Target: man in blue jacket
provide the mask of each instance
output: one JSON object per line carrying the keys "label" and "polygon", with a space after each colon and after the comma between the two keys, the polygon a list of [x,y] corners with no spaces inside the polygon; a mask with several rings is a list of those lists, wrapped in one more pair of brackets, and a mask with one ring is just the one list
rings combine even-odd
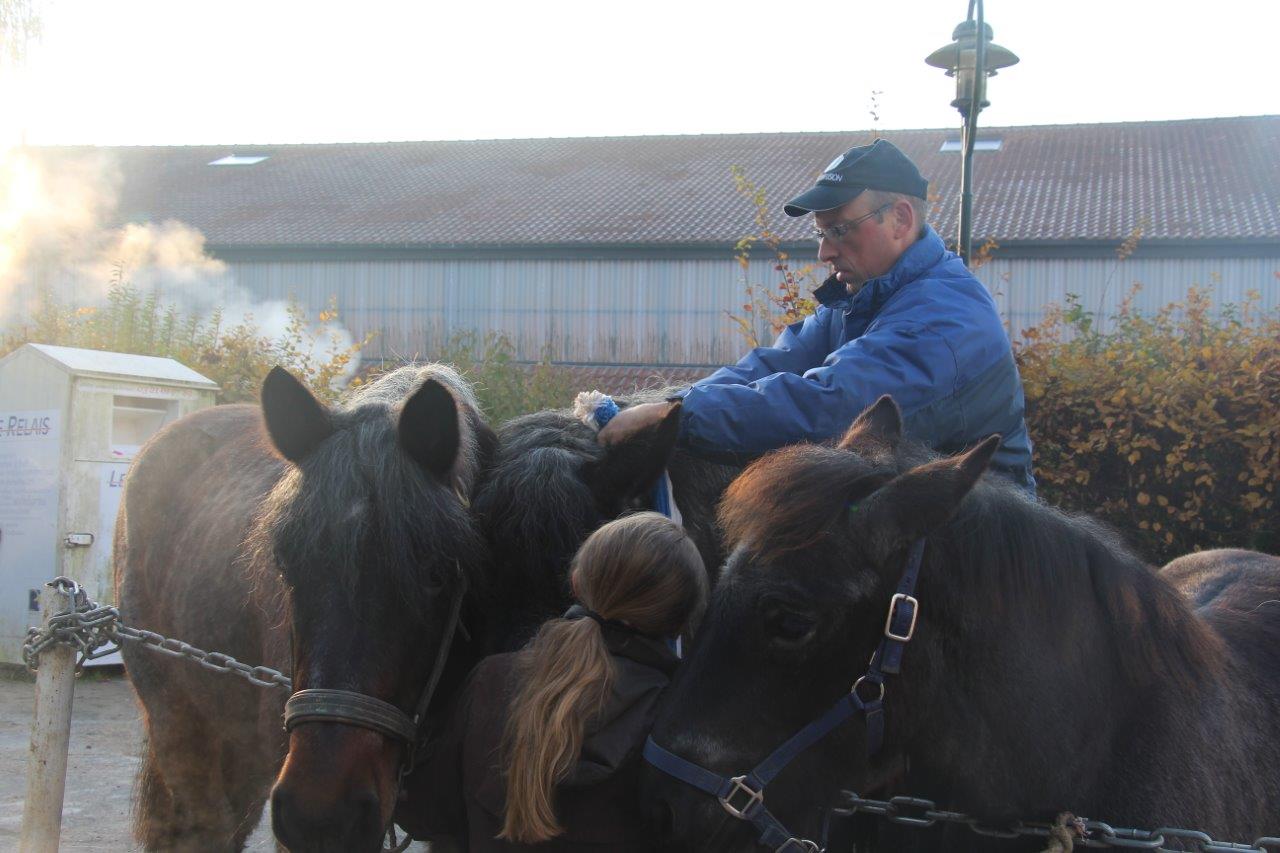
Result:
{"label": "man in blue jacket", "polygon": [[[752,456],[799,441],[820,441],[839,436],[857,415],[882,395],[891,394],[903,411],[906,433],[945,453],[956,452],[995,432],[1004,438],[991,466],[1034,492],[1030,441],[1024,418],[1024,398],[1011,347],[990,294],[925,222],[927,183],[911,160],[888,141],[851,149],[829,165],[813,187],[784,206],[787,216],[814,214],[819,259],[834,272],[814,294],[820,305],[815,314],[784,329],[772,346],[756,348],[733,366],[722,368],[684,391],[679,442],[694,454]],[[668,404],[637,405],[619,414],[601,435],[602,443],[660,417]]]}

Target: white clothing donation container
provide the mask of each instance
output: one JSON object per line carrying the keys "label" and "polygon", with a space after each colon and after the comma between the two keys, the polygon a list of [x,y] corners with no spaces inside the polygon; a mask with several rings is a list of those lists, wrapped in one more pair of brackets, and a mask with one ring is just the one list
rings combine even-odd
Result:
{"label": "white clothing donation container", "polygon": [[[0,360],[0,663],[22,663],[21,650],[27,627],[41,623],[36,601],[41,586],[56,575],[79,580],[91,599],[105,604],[114,601],[111,559],[113,532],[122,489],[130,462],[148,438],[170,421],[214,404],[218,384],[173,359],[27,343]],[[94,663],[118,662],[117,654]]]}

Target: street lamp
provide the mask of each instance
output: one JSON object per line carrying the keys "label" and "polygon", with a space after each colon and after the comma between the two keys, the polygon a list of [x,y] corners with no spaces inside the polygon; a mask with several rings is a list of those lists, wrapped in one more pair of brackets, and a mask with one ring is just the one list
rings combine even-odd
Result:
{"label": "street lamp", "polygon": [[958,242],[958,250],[967,265],[970,259],[972,212],[972,156],[976,139],[977,115],[989,103],[986,99],[986,78],[995,75],[998,69],[1016,64],[1019,60],[1013,52],[992,42],[992,29],[984,21],[983,0],[970,0],[967,19],[954,29],[952,43],[936,50],[925,59],[928,65],[944,69],[948,75],[956,79],[956,99],[951,103],[962,114],[962,138],[961,197]]}

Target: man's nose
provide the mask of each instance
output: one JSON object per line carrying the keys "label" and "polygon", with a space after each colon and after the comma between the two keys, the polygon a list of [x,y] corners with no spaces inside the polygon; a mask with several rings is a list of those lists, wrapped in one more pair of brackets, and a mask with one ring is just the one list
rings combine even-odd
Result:
{"label": "man's nose", "polygon": [[830,264],[839,256],[838,248],[835,242],[825,237],[820,240],[818,248],[818,257],[820,262]]}

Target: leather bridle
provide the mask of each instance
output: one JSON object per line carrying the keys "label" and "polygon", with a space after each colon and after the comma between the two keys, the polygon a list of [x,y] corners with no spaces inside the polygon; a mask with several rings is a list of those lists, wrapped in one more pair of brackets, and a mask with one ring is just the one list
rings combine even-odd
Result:
{"label": "leather bridle", "polygon": [[285,704],[284,726],[286,732],[303,723],[324,722],[351,725],[371,730],[403,743],[406,747],[399,774],[401,779],[411,771],[419,748],[425,741],[424,723],[428,709],[446,666],[454,637],[459,630],[461,610],[467,589],[466,576],[460,575],[452,596],[449,619],[430,675],[411,716],[392,703],[358,692],[330,689],[305,689],[294,692]]}
{"label": "leather bridle", "polygon": [[900,672],[902,653],[914,634],[920,605],[913,594],[923,558],[925,539],[918,539],[911,547],[897,590],[890,603],[882,637],[865,673],[856,680],[849,691],[821,716],[811,722],[776,749],[752,770],[739,776],[727,777],[706,769],[662,747],[650,735],[642,755],[648,763],[663,772],[717,798],[727,813],[736,819],[750,822],[756,829],[760,842],[778,853],[822,853],[823,847],[816,842],[793,835],[764,805],[764,788],[797,756],[860,712],[866,724],[868,755],[875,755],[883,745],[885,678]]}

